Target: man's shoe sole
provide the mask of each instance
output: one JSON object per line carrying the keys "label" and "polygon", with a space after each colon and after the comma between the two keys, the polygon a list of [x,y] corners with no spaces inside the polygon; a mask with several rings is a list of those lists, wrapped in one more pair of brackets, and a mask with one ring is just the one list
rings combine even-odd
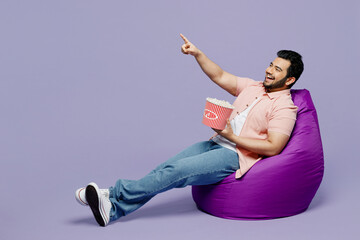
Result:
{"label": "man's shoe sole", "polygon": [[100,211],[101,207],[100,205],[99,198],[98,194],[94,186],[90,185],[89,184],[86,188],[86,193],[85,191],[86,197],[86,199],[91,209],[96,220],[99,225],[104,227],[105,225],[102,215]]}

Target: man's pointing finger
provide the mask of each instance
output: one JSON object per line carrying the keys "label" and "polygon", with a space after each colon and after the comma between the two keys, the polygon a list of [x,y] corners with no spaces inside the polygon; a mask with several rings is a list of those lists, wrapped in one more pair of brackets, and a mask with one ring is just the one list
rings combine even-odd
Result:
{"label": "man's pointing finger", "polygon": [[181,38],[183,39],[185,43],[189,43],[189,41],[184,35],[180,33]]}

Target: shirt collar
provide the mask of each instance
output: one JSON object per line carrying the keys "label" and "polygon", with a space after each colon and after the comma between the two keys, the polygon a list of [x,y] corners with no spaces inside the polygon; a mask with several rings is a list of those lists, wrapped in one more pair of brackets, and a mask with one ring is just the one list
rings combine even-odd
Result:
{"label": "shirt collar", "polygon": [[263,94],[269,95],[267,96],[271,99],[278,97],[282,95],[290,95],[290,89],[284,89],[284,90],[273,92],[266,92]]}

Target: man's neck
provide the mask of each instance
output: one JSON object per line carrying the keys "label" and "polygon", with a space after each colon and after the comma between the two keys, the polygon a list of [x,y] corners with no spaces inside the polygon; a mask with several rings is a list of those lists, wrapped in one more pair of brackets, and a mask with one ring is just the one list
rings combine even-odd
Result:
{"label": "man's neck", "polygon": [[288,89],[290,89],[285,86],[284,86],[280,88],[270,89],[272,88],[266,88],[265,86],[265,91],[268,93],[276,92],[281,91]]}

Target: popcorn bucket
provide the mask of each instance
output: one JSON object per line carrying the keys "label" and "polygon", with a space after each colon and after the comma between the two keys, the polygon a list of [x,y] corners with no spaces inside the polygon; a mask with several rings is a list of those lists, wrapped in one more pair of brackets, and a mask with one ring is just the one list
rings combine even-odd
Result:
{"label": "popcorn bucket", "polygon": [[219,100],[210,98],[207,98],[207,99],[204,112],[203,117],[202,123],[212,128],[216,129],[221,130],[225,129],[227,121],[227,120],[230,116],[234,108],[231,104],[226,101]]}

